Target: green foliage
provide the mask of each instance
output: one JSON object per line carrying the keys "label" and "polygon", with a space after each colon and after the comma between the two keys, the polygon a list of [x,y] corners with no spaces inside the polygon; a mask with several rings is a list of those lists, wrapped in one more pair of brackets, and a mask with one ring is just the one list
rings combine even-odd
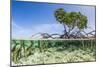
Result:
{"label": "green foliage", "polygon": [[62,8],[60,8],[56,10],[54,15],[55,15],[57,21],[66,25],[71,29],[72,29],[76,26],[81,30],[87,27],[87,18],[84,14],[83,16],[80,12],[67,12]]}
{"label": "green foliage", "polygon": [[55,14],[56,20],[60,22],[60,23],[64,23],[62,22],[64,21],[66,12],[65,11],[63,8],[59,8],[59,9],[55,11]]}

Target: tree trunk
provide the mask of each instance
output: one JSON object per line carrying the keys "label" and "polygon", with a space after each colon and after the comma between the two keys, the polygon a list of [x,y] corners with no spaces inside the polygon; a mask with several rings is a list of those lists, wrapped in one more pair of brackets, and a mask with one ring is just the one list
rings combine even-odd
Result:
{"label": "tree trunk", "polygon": [[64,38],[67,38],[68,34],[67,33],[66,26],[63,22],[64,30]]}

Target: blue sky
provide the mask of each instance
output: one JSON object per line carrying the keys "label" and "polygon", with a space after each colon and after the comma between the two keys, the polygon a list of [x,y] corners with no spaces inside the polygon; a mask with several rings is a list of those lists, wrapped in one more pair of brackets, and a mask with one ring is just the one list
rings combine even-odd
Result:
{"label": "blue sky", "polygon": [[[49,34],[56,33],[62,34],[63,32],[63,26],[57,22],[54,16],[54,11],[59,8],[63,8],[67,11],[65,12],[70,12],[74,11],[75,12],[79,12],[79,10],[82,14],[87,16],[88,18],[88,26],[94,29],[95,29],[95,7],[91,6],[82,6],[78,5],[62,4],[51,4],[45,3],[31,2],[27,2],[13,1],[12,4],[12,37],[14,38],[18,38],[22,37],[27,38],[34,34],[35,34],[39,32],[46,33],[51,33]],[[91,30],[86,30],[87,32]]]}

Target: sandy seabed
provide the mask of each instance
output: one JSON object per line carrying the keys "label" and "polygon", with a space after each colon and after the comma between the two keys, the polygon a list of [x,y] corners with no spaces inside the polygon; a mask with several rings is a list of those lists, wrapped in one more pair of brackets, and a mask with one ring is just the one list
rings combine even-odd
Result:
{"label": "sandy seabed", "polygon": [[96,59],[96,53],[95,49],[93,50],[88,49],[84,50],[80,49],[69,49],[71,48],[66,49],[62,49],[58,48],[60,49],[56,48],[51,48],[47,49],[47,50],[43,52],[39,52],[38,50],[32,55],[31,55],[26,58],[24,57],[19,60],[17,64],[14,64],[14,62],[12,62],[12,65],[27,65],[42,64],[47,64],[62,63],[70,63],[74,62],[72,63],[77,62],[86,62],[95,61]]}

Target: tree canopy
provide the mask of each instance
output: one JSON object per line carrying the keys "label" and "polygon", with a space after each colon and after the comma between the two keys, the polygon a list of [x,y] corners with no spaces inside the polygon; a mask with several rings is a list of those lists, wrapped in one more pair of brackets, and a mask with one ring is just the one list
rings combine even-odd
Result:
{"label": "tree canopy", "polygon": [[87,28],[87,21],[88,21],[86,16],[84,15],[80,12],[67,12],[62,8],[60,8],[56,10],[54,14],[56,18],[56,20],[62,24],[64,24],[68,26],[70,30],[71,29],[72,29],[76,26],[81,30],[85,28]]}

